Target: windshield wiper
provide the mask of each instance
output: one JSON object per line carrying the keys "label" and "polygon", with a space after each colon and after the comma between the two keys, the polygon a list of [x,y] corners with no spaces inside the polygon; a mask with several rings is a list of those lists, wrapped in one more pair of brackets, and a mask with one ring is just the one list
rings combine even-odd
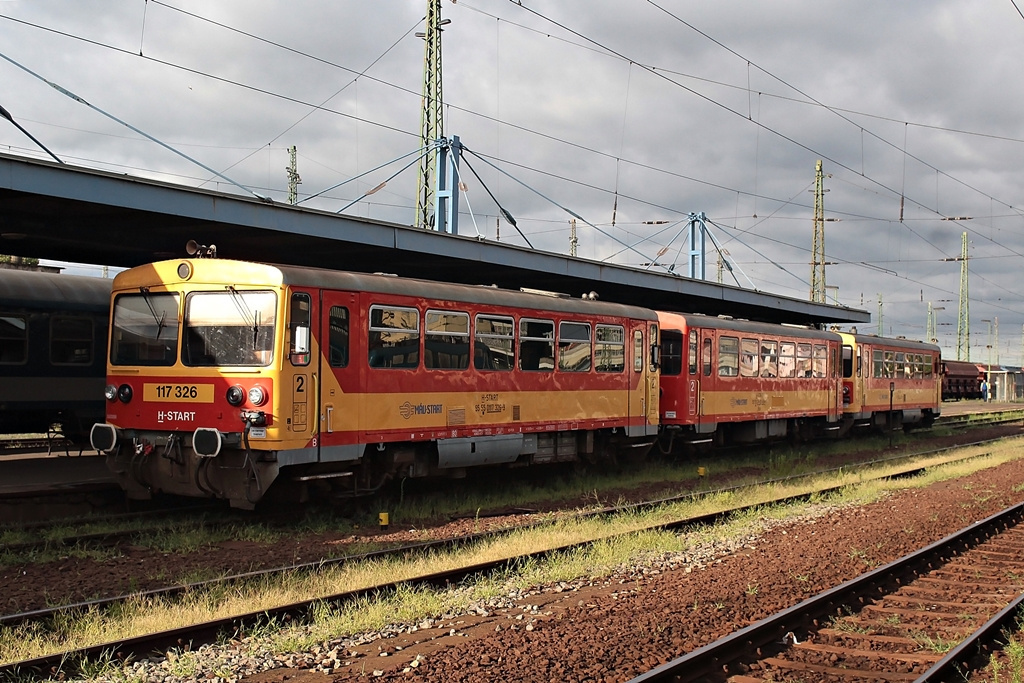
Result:
{"label": "windshield wiper", "polygon": [[251,327],[253,334],[253,339],[252,346],[253,350],[257,350],[257,342],[259,330],[259,310],[253,313],[246,303],[243,295],[230,284],[226,287],[232,295],[232,299],[236,307],[241,314],[247,326]]}
{"label": "windshield wiper", "polygon": [[140,292],[154,320],[157,324],[157,331],[155,339],[159,340],[165,321],[166,311],[161,312],[159,317],[150,299],[149,291],[149,287],[140,287]]}

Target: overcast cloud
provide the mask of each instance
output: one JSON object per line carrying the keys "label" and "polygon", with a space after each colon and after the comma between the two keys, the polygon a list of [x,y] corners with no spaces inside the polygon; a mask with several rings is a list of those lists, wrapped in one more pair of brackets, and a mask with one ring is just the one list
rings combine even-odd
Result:
{"label": "overcast cloud", "polygon": [[[1024,235],[1024,88],[1024,20],[1011,0],[715,1],[443,0],[442,17],[452,20],[443,33],[445,129],[476,154],[468,160],[536,248],[568,254],[571,210],[593,225],[577,224],[580,257],[639,266],[655,257],[685,273],[684,232],[688,212],[706,212],[715,238],[727,249],[740,285],[792,297],[809,297],[815,161],[822,158],[825,174],[826,251],[829,298],[872,313],[875,333],[881,294],[883,333],[924,339],[928,301],[933,303],[945,357],[955,357],[960,263],[962,233],[970,240],[971,359],[986,361],[991,321],[999,321],[998,360],[1020,365],[1022,351]],[[428,0],[220,0],[0,0],[0,53],[250,189],[286,201],[288,146],[297,146],[301,198],[311,207],[337,211],[398,171],[409,158],[333,190],[324,191],[419,147],[423,43],[418,37]],[[46,85],[8,61],[0,60],[0,104],[62,160],[74,164],[232,192],[239,189]],[[406,224],[413,223],[417,176],[415,164],[348,213]],[[461,234],[479,229],[488,239],[498,238],[497,206],[466,169]],[[47,156],[13,126],[0,120],[0,150],[40,158]],[[525,244],[510,224],[500,221],[500,240]],[[717,279],[717,257],[707,263],[708,279]]]}

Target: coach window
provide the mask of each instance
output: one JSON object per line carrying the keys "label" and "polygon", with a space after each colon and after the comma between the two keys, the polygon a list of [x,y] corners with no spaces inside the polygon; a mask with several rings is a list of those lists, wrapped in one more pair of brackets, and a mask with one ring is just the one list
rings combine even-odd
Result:
{"label": "coach window", "polygon": [[346,367],[349,363],[349,313],[348,308],[340,306],[332,306],[329,315],[329,362],[332,367]]}
{"label": "coach window", "polygon": [[4,314],[0,316],[0,364],[23,364],[27,362],[28,337],[27,332],[27,319],[23,316]]}
{"label": "coach window", "polygon": [[822,378],[827,376],[827,371],[828,351],[826,346],[822,345],[814,345],[813,349],[812,370],[812,377]]}
{"label": "coach window", "polygon": [[892,351],[884,351],[884,358],[883,375],[887,378],[896,378],[895,367],[895,360],[896,354]]}
{"label": "coach window", "polygon": [[419,315],[417,309],[393,306],[375,305],[370,307],[370,321],[368,345],[369,353],[368,360],[371,368],[416,368],[419,364],[420,337],[419,326]]}
{"label": "coach window", "polygon": [[[666,329],[662,331],[661,339],[662,343],[661,354],[661,374],[668,376],[675,376],[682,374],[682,350],[683,338],[681,333],[676,330],[668,330]],[[691,368],[695,369],[695,361],[691,360]]]}
{"label": "coach window", "polygon": [[796,347],[795,343],[789,342],[782,342],[780,345],[779,370],[779,377],[786,378],[791,378],[796,376]]}
{"label": "coach window", "polygon": [[560,371],[577,372],[585,372],[590,370],[592,353],[591,344],[591,324],[575,322],[561,322],[559,326],[558,367]]}
{"label": "coach window", "polygon": [[698,356],[698,334],[696,330],[690,330],[689,334],[688,349],[688,371],[690,375],[695,375],[697,372]]}
{"label": "coach window", "polygon": [[773,340],[761,340],[761,377],[774,378],[778,377],[779,369],[778,342]]}
{"label": "coach window", "polygon": [[895,363],[894,377],[902,379],[907,376],[906,370],[907,370],[905,358],[905,354],[901,352],[897,352],[893,354]]}
{"label": "coach window", "polygon": [[801,343],[797,345],[797,377],[804,378],[812,376],[812,363],[811,352],[812,344]]}
{"label": "coach window", "polygon": [[881,350],[872,350],[872,367],[873,371],[872,376],[875,378],[881,378],[886,376],[884,370],[883,354]]}
{"label": "coach window", "polygon": [[739,366],[740,376],[745,377],[758,377],[759,343],[758,339],[742,339],[740,343],[740,351]]}
{"label": "coach window", "polygon": [[173,366],[177,359],[178,340],[180,323],[178,294],[166,293],[152,293],[143,288],[139,294],[119,294],[114,301],[112,319],[112,335],[110,349],[110,360],[113,365]]}
{"label": "coach window", "polygon": [[933,373],[933,362],[934,360],[932,354],[925,354],[922,359],[922,366],[923,374],[924,378],[931,378]]}
{"label": "coach window", "polygon": [[514,334],[515,326],[513,318],[481,314],[476,316],[475,323],[474,358],[474,367],[479,370],[497,370],[508,371],[514,368]]}
{"label": "coach window", "polygon": [[93,358],[93,323],[91,319],[84,317],[74,317],[54,316],[50,322],[50,363],[56,365],[87,365],[91,363]]}
{"label": "coach window", "polygon": [[595,368],[597,372],[613,372],[620,373],[624,371],[625,365],[625,348],[624,327],[618,326],[597,324],[596,328],[595,359]]}
{"label": "coach window", "polygon": [[718,371],[719,376],[726,377],[733,377],[738,376],[739,370],[739,338],[723,336],[719,338]]}
{"label": "coach window", "polygon": [[554,367],[554,322],[549,320],[539,320],[522,318],[520,322],[519,361],[521,370],[528,371],[552,371]]}
{"label": "coach window", "polygon": [[429,369],[467,369],[469,365],[469,314],[460,312],[428,311],[425,316],[424,333],[425,337],[424,364]]}

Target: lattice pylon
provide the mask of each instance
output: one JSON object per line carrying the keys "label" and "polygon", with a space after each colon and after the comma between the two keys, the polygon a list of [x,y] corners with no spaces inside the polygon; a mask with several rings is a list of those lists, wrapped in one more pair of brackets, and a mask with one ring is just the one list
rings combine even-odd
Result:
{"label": "lattice pylon", "polygon": [[[443,136],[442,100],[441,0],[427,0],[427,9],[423,39],[425,44],[423,78],[421,122],[421,148],[426,149]],[[418,178],[417,206],[416,210],[415,225],[426,228],[431,228],[434,208],[435,176],[436,154],[425,154],[420,162]]]}

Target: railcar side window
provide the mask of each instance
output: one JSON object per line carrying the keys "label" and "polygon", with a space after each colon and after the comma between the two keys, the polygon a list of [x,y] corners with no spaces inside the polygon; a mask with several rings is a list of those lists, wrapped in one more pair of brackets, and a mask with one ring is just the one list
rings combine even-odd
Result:
{"label": "railcar side window", "polygon": [[690,330],[689,334],[688,349],[688,371],[690,375],[695,375],[697,372],[698,356],[698,334],[696,330]]}
{"label": "railcar side window", "polygon": [[931,378],[933,374],[933,356],[930,354],[926,354],[922,356],[922,367],[923,377],[927,379]]}
{"label": "railcar side window", "polygon": [[114,299],[110,360],[113,365],[171,366],[176,363],[180,322],[179,311],[179,295],[175,293],[163,293],[155,294],[144,290],[139,294],[120,294]]}
{"label": "railcar side window", "polygon": [[515,327],[514,320],[510,317],[506,317],[478,314],[475,319],[474,368],[481,370],[497,370],[508,371],[514,369],[514,333]]}
{"label": "railcar side window", "polygon": [[895,353],[891,351],[885,351],[884,354],[883,376],[887,378],[895,378]]}
{"label": "railcar side window", "polygon": [[894,354],[895,356],[895,372],[894,376],[897,378],[906,378],[910,376],[908,372],[909,368],[907,362],[911,359],[907,358],[905,361],[905,354],[901,352],[898,352]]}
{"label": "railcar side window", "polygon": [[718,371],[719,376],[728,377],[734,377],[738,375],[739,361],[739,338],[722,336],[719,340]]}
{"label": "railcar side window", "polygon": [[591,344],[591,327],[589,323],[569,322],[564,321],[559,324],[558,367],[559,371],[576,372],[586,372],[590,370],[592,353]]}
{"label": "railcar side window", "polygon": [[703,339],[702,356],[703,376],[711,376],[712,368],[712,340],[708,338]]}
{"label": "railcar side window", "polygon": [[620,326],[598,324],[596,328],[595,361],[595,369],[599,372],[623,372],[625,367],[625,345],[624,328]]}
{"label": "railcar side window", "polygon": [[27,320],[25,316],[6,314],[1,314],[0,319],[0,364],[23,364],[27,362],[28,337],[27,330]]}
{"label": "railcar side window", "polygon": [[424,365],[430,369],[467,369],[469,365],[469,314],[460,312],[435,311],[431,310],[425,314],[424,332],[425,336]]}
{"label": "railcar side window", "polygon": [[271,291],[240,290],[230,287],[227,292],[191,292],[186,299],[182,360],[185,365],[195,367],[246,366],[269,366],[273,359],[277,302],[277,295]]}
{"label": "railcar side window", "polygon": [[740,362],[739,364],[740,376],[747,377],[758,377],[759,341],[756,339],[745,339],[741,339],[740,348]]}
{"label": "railcar side window", "polygon": [[[661,337],[662,341],[661,358],[661,374],[667,376],[676,376],[682,374],[682,350],[683,338],[680,331],[663,329]],[[690,367],[695,371],[696,360],[691,357]],[[695,340],[696,331],[691,331]]]}
{"label": "railcar side window", "polygon": [[780,346],[779,371],[779,377],[788,378],[796,377],[796,345],[791,342],[782,342]]}
{"label": "railcar side window", "polygon": [[554,371],[554,322],[549,320],[539,320],[522,318],[520,322],[520,342],[519,355],[520,369],[526,371]]}
{"label": "railcar side window", "polygon": [[329,315],[329,362],[332,367],[346,367],[349,362],[349,312],[346,307],[338,306],[332,306]]}
{"label": "railcar side window", "polygon": [[801,343],[797,345],[797,377],[803,378],[812,376],[811,344]]}
{"label": "railcar side window", "polygon": [[822,345],[814,345],[813,350],[812,377],[826,377],[827,373],[828,351],[826,346]]}
{"label": "railcar side window", "polygon": [[873,377],[878,378],[885,377],[883,365],[883,354],[881,350],[872,350],[872,359]]}
{"label": "railcar side window", "polygon": [[420,338],[419,325],[419,313],[415,308],[375,305],[370,307],[369,350],[369,366],[376,368],[416,368],[419,364]]}
{"label": "railcar side window", "polygon": [[773,340],[762,340],[761,345],[761,376],[771,378],[778,377],[779,365],[778,346],[778,342]]}
{"label": "railcar side window", "polygon": [[90,318],[75,316],[53,316],[50,322],[50,363],[56,365],[87,365],[92,363],[93,357],[93,323]]}

